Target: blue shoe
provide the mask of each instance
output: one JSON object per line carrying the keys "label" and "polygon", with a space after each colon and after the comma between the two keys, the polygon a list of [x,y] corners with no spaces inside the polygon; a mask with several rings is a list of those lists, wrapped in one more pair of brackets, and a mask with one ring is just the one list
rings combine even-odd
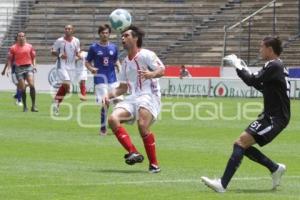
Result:
{"label": "blue shoe", "polygon": [[101,127],[100,130],[100,132],[99,132],[101,136],[106,136],[107,135],[107,131],[106,127]]}

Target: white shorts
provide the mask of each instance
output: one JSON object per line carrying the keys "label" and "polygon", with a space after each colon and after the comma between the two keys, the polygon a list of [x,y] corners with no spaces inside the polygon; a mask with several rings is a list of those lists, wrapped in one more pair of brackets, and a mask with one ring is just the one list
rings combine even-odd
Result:
{"label": "white shorts", "polygon": [[87,80],[87,72],[81,71],[75,69],[71,69],[60,68],[56,70],[58,71],[57,72],[58,78],[62,81],[69,81],[73,83],[77,83],[81,80]]}
{"label": "white shorts", "polygon": [[[97,103],[102,104],[102,98],[105,94],[106,95],[114,89],[118,87],[119,86],[119,82],[113,82],[115,83],[108,84],[104,83],[98,84],[95,85],[95,91],[96,101]],[[118,99],[123,100],[123,96],[120,96],[115,99]]]}
{"label": "white shorts", "polygon": [[87,78],[87,69],[78,69],[77,67],[76,71],[77,69],[77,73],[79,77],[79,80],[85,80],[86,82]]}
{"label": "white shorts", "polygon": [[154,122],[156,120],[160,112],[161,107],[160,98],[156,96],[148,94],[143,94],[145,95],[135,96],[129,96],[122,101],[116,104],[115,108],[114,109],[118,108],[122,108],[128,111],[130,114],[132,118],[133,119],[128,122],[131,123],[132,123],[139,118],[138,116],[138,112],[141,107],[146,109],[152,114]]}

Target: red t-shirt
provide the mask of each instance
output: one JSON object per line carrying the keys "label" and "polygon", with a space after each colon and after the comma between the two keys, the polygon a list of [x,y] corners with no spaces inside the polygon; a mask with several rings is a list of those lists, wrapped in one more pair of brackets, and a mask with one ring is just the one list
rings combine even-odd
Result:
{"label": "red t-shirt", "polygon": [[25,65],[32,65],[33,63],[33,61],[36,55],[36,53],[31,44],[27,43],[26,43],[22,46],[18,45],[20,44],[15,44],[10,47],[9,54],[9,58],[15,62],[16,66]]}

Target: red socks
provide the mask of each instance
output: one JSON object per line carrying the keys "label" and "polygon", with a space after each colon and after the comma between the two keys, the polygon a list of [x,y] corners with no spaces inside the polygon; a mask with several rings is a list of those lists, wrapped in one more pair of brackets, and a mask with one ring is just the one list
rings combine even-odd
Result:
{"label": "red socks", "polygon": [[133,152],[137,152],[137,150],[134,145],[133,145],[129,136],[125,128],[121,126],[120,127],[119,126],[115,132],[114,130],[114,133],[118,140],[121,144],[129,153]]}
{"label": "red socks", "polygon": [[[158,164],[158,162],[156,156],[155,139],[153,133],[149,133],[147,136],[142,138],[143,140],[145,149],[150,163],[157,166]],[[138,152],[134,145],[133,145],[129,136],[127,132],[124,127],[120,126],[121,127],[118,127],[116,131],[114,131],[115,134],[118,140],[122,145],[129,153],[134,152]]]}
{"label": "red socks", "polygon": [[86,96],[86,88],[85,81],[81,81],[80,84],[80,89],[82,96]]}
{"label": "red socks", "polygon": [[67,92],[64,86],[62,85],[61,85],[57,92],[56,97],[55,95],[55,100],[59,103],[61,103],[63,99]]}
{"label": "red socks", "polygon": [[155,139],[153,133],[149,133],[147,136],[143,137],[143,140],[145,148],[150,164],[153,164],[157,166],[158,164],[156,156]]}

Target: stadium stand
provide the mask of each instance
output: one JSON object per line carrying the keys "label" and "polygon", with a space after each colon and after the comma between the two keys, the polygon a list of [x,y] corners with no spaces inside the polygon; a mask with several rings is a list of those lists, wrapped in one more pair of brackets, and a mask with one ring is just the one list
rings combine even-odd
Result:
{"label": "stadium stand", "polygon": [[0,45],[2,44],[2,40],[3,40],[6,33],[16,11],[17,5],[18,5],[18,1],[14,0],[16,1],[6,0],[2,0],[0,3]]}
{"label": "stadium stand", "polygon": [[25,31],[28,22],[27,22],[30,11],[35,2],[34,0],[1,0],[0,6],[1,26],[1,30],[6,31],[1,34],[0,35],[0,47],[1,45],[0,54],[0,62],[3,63],[5,62],[7,56],[8,47],[14,42],[15,38],[17,32],[21,31]]}
{"label": "stadium stand", "polygon": [[[102,23],[107,23],[109,13],[116,8],[124,8],[130,11],[134,19],[134,23],[144,28],[147,36],[144,42],[146,47],[157,52],[167,65],[179,65],[183,63],[189,65],[220,66],[223,50],[224,26],[232,25],[267,4],[270,0],[249,1],[231,0],[165,0],[161,1],[155,0],[134,0],[130,1],[106,0],[63,0],[59,1],[55,0],[41,0],[37,1],[21,1],[21,3],[28,2],[27,9],[28,16],[23,15],[22,23],[27,33],[27,38],[37,49],[38,63],[54,63],[54,58],[50,56],[50,49],[55,39],[63,34],[63,28],[66,23],[75,25],[76,34],[81,40],[82,48],[86,49],[91,42],[97,39],[97,26]],[[227,48],[227,53],[237,53],[251,64],[260,64],[257,58],[259,40],[264,36],[272,33],[273,8],[269,7],[252,19],[251,24],[251,39],[248,43],[248,23],[243,24],[232,32],[228,33]],[[287,41],[286,48],[283,58],[287,60],[287,64],[291,66],[300,66],[300,61],[290,54],[294,52],[299,52],[298,25],[298,21],[293,19],[298,17],[298,3],[294,0],[277,0],[276,5],[276,32],[283,40]],[[2,60],[16,30],[11,30],[7,32],[0,52]],[[120,40],[118,34],[112,34],[113,40],[119,44]],[[24,9],[24,5],[19,7],[19,13]],[[15,26],[16,22],[11,23],[11,27]],[[248,44],[251,46],[248,54]]]}

